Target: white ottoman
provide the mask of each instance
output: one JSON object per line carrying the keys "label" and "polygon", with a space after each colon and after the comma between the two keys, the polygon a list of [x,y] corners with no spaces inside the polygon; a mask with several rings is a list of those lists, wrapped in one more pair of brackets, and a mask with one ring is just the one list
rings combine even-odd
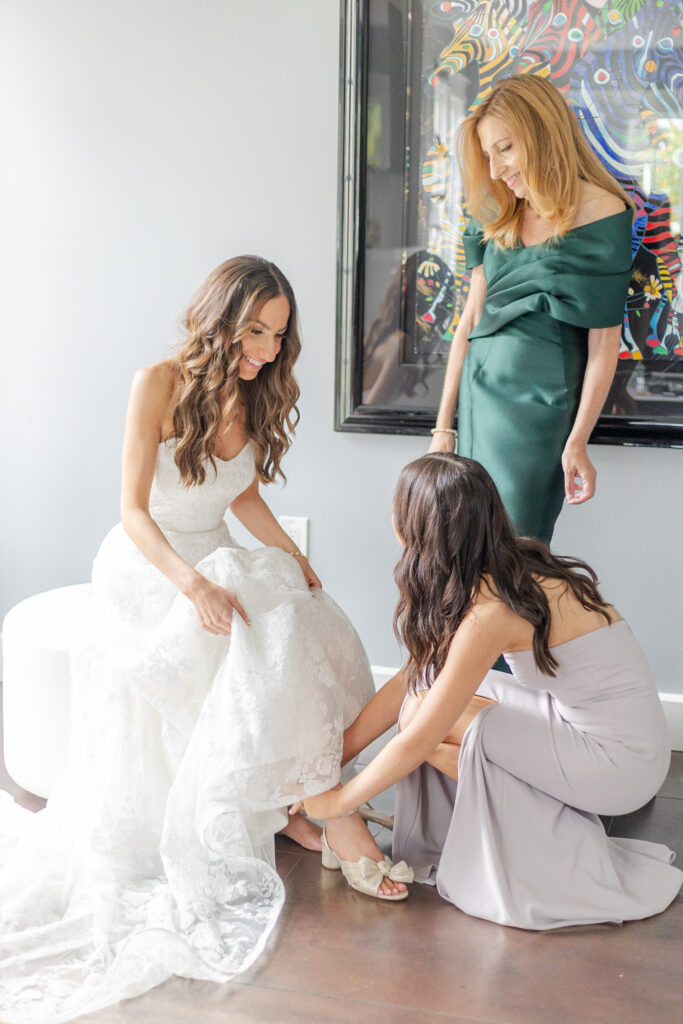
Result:
{"label": "white ottoman", "polygon": [[8,773],[21,788],[42,797],[48,797],[56,779],[66,765],[70,730],[70,651],[73,643],[89,630],[92,611],[92,584],[83,584],[56,589],[35,595],[14,606],[5,616],[2,633],[3,659],[3,710],[4,758]]}

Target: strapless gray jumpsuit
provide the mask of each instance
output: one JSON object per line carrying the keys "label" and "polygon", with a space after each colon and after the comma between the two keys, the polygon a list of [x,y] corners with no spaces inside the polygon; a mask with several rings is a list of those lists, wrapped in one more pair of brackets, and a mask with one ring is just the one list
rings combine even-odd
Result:
{"label": "strapless gray jumpsuit", "polygon": [[671,755],[666,723],[647,661],[626,622],[619,621],[552,649],[559,663],[555,678],[539,673],[530,650],[504,655],[514,675],[490,672],[478,692],[500,702],[481,711],[467,731],[460,751],[458,783],[425,763],[398,784],[393,854],[414,866],[416,880],[436,885],[440,894],[466,913],[506,925],[542,930],[563,926],[646,918],[665,909],[680,890],[683,873],[673,866],[674,853],[659,843],[608,837],[598,815],[621,815],[639,808],[655,795],[667,775]]}

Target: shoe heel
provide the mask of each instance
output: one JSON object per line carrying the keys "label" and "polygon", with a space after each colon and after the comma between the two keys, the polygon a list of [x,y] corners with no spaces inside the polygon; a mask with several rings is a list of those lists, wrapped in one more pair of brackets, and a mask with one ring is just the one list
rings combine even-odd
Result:
{"label": "shoe heel", "polygon": [[331,850],[327,842],[324,830],[323,829],[322,838],[322,867],[331,870],[339,870],[341,866],[339,857]]}

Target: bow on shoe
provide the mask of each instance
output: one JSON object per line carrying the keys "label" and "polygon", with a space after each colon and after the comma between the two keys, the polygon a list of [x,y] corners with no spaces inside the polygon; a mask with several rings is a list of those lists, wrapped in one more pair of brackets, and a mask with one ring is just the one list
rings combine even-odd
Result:
{"label": "bow on shoe", "polygon": [[384,858],[378,862],[364,855],[359,862],[359,869],[362,880],[378,890],[385,876],[393,882],[411,883],[414,879],[413,869],[408,866],[405,861],[401,861],[394,865],[389,858]]}

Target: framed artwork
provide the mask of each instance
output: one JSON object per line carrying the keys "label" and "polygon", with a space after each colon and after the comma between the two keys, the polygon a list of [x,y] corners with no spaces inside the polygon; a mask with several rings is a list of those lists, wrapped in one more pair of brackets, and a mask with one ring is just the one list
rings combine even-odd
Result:
{"label": "framed artwork", "polygon": [[435,422],[449,346],[469,289],[461,235],[467,223],[455,150],[456,132],[463,117],[487,96],[498,79],[513,73],[545,74],[564,94],[594,151],[631,196],[636,207],[632,239],[634,270],[624,311],[620,356],[615,378],[591,441],[602,443],[683,447],[683,294],[681,224],[683,217],[683,2],[672,0],[435,0],[342,0],[338,285],[336,430],[426,435]]}

